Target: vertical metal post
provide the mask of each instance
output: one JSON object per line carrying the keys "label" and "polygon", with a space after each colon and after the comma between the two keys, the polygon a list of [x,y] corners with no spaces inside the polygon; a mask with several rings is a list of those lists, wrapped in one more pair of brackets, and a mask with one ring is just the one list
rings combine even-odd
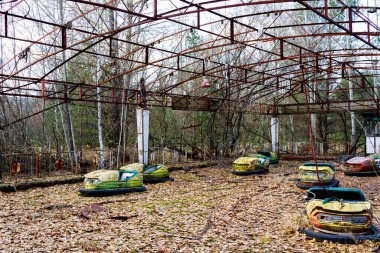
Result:
{"label": "vertical metal post", "polygon": [[234,21],[232,18],[230,21],[230,36],[231,44],[234,44],[235,43],[234,34]]}
{"label": "vertical metal post", "polygon": [[180,57],[178,54],[177,59],[177,70],[181,69],[180,68]]}
{"label": "vertical metal post", "polygon": [[353,30],[353,22],[352,24],[353,15],[352,8],[349,8],[348,11],[349,13],[348,14],[349,30],[351,33]]}
{"label": "vertical metal post", "polygon": [[61,30],[62,40],[62,48],[65,49],[67,48],[67,30],[65,26],[62,26]]}
{"label": "vertical metal post", "polygon": [[200,26],[200,9],[198,6],[197,19],[197,27],[199,30]]}
{"label": "vertical metal post", "polygon": [[370,23],[368,21],[367,25],[368,37],[368,42],[371,43],[370,27]]}
{"label": "vertical metal post", "polygon": [[324,2],[324,6],[325,16],[328,17],[328,0],[325,0]]}
{"label": "vertical metal post", "polygon": [[157,19],[158,16],[157,11],[157,0],[153,0],[153,18],[156,19]]}
{"label": "vertical metal post", "polygon": [[149,65],[149,47],[145,47],[145,64],[148,65]]}
{"label": "vertical metal post", "polygon": [[5,37],[8,37],[8,14],[9,13],[5,12],[4,19],[4,25]]}
{"label": "vertical metal post", "polygon": [[280,58],[283,59],[284,59],[284,44],[282,39],[280,39]]}
{"label": "vertical metal post", "polygon": [[113,41],[112,43],[112,38],[110,38],[110,40],[109,44],[110,42],[109,47],[109,56],[112,57],[112,55],[113,51],[112,53],[113,49],[112,47]]}

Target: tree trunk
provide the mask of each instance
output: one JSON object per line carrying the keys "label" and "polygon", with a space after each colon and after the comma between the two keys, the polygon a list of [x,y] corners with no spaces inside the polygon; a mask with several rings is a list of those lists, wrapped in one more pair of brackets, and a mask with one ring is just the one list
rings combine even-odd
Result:
{"label": "tree trunk", "polygon": [[294,120],[294,115],[289,115],[290,128],[291,132],[291,151],[292,155],[294,153],[295,139],[295,135]]}
{"label": "tree trunk", "polygon": [[[100,154],[100,158],[99,165],[100,169],[104,169],[104,147],[103,138],[102,119],[102,110],[101,95],[101,91],[100,87],[97,87],[97,119],[98,135]],[[96,71],[97,75],[96,78],[97,78],[96,82],[99,83],[100,81],[101,75],[100,60],[98,56],[96,59]]]}
{"label": "tree trunk", "polygon": [[241,112],[239,112],[237,117],[236,124],[236,135],[235,133],[232,137],[232,140],[230,146],[231,155],[235,150],[236,146],[238,140],[239,140],[241,133],[241,124],[243,116],[243,113]]}
{"label": "tree trunk", "polygon": [[[61,117],[65,116],[65,120],[63,120],[63,124],[66,120],[67,130],[66,138],[68,145],[68,150],[70,157],[71,162],[72,166],[75,162],[75,165],[76,169],[78,165],[77,160],[76,149],[75,140],[75,136],[73,126],[72,115],[72,111],[69,102],[65,103],[65,113],[60,115],[63,116]],[[64,0],[61,0],[59,3],[60,17],[60,21],[63,26],[64,24],[63,1]],[[67,74],[67,64],[65,63],[63,65],[63,78],[66,83],[68,81]],[[66,61],[66,53],[64,50],[62,53],[62,62]],[[65,96],[69,99],[69,95],[66,89],[65,91]]]}
{"label": "tree trunk", "polygon": [[[356,150],[354,150],[354,146],[356,145],[357,134],[356,123],[356,119],[355,114],[354,112],[350,112],[351,120],[351,137],[350,150],[352,150],[352,153],[355,154],[356,152]],[[354,98],[353,86],[352,77],[350,77],[349,80],[349,99],[351,102]],[[350,68],[349,72],[350,70],[349,76],[352,76],[352,71]]]}
{"label": "tree trunk", "polygon": [[[113,126],[119,124],[121,112],[121,108],[118,104],[114,104],[110,106],[111,110],[109,114],[111,119],[111,123]],[[108,13],[108,22],[107,26],[108,30],[115,30],[117,26],[117,21],[115,17],[115,11],[109,8]],[[115,127],[110,129],[109,137],[112,141],[112,143],[117,144],[119,143],[120,134],[119,129]],[[116,61],[113,59],[111,59],[111,66],[110,71],[111,76],[117,76],[120,72],[120,61]],[[111,49],[110,53],[111,57],[116,57],[118,50],[118,41],[115,39],[110,39],[110,46]],[[122,85],[123,77],[117,77],[111,81],[112,86],[118,89],[123,87]],[[119,92],[115,92],[115,96],[118,97],[120,96]],[[113,35],[112,38],[117,38],[117,35]],[[132,29],[128,29],[129,32]]]}
{"label": "tree trunk", "polygon": [[350,149],[348,133],[346,117],[346,115],[343,111],[343,113],[339,113],[339,115],[343,123],[344,139],[344,151],[345,149],[344,153],[347,154],[348,154]]}

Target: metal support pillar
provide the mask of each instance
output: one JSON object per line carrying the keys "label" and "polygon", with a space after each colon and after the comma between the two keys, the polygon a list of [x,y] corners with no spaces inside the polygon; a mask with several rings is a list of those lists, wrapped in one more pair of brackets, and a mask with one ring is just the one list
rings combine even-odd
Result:
{"label": "metal support pillar", "polygon": [[149,121],[150,111],[146,109],[141,108],[137,108],[136,110],[137,130],[137,135],[138,153],[138,157],[139,163],[148,164],[148,155],[149,147],[148,143],[149,137]]}
{"label": "metal support pillar", "polygon": [[235,35],[234,25],[234,21],[232,18],[230,21],[230,38],[231,44],[234,44],[235,42],[235,37],[234,39]]}
{"label": "metal support pillar", "polygon": [[274,152],[278,153],[279,149],[279,118],[276,116],[272,116],[271,119],[271,130],[272,148],[272,152]]}

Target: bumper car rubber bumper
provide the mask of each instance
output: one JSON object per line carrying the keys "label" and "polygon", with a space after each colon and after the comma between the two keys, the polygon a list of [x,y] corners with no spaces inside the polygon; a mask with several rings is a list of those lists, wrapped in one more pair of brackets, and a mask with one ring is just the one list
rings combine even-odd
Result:
{"label": "bumper car rubber bumper", "polygon": [[[309,189],[313,187],[323,187],[319,184],[309,185],[302,184],[299,178],[296,182],[296,186],[301,189]],[[323,186],[328,188],[331,187],[338,187],[339,183],[339,180],[335,179],[329,183],[323,184]]]}
{"label": "bumper car rubber bumper", "polygon": [[380,175],[380,171],[379,170],[366,172],[355,172],[346,170],[345,172],[344,170],[344,174],[347,176],[354,176],[361,177],[365,177],[369,176],[368,177]]}
{"label": "bumper car rubber bumper", "polygon": [[244,176],[259,174],[263,174],[268,172],[268,170],[266,169],[261,168],[259,169],[247,171],[238,171],[232,170],[231,173],[235,175]]}
{"label": "bumper car rubber bumper", "polygon": [[105,189],[90,189],[80,188],[79,191],[82,195],[87,196],[107,196],[121,194],[129,193],[134,192],[141,192],[146,191],[146,187],[142,186],[141,187],[125,188]]}
{"label": "bumper car rubber bumper", "polygon": [[144,184],[147,183],[161,183],[170,181],[174,181],[174,178],[168,177],[164,178],[143,178],[143,182]]}
{"label": "bumper car rubber bumper", "polygon": [[354,243],[362,241],[369,240],[376,241],[376,242],[380,241],[380,229],[374,225],[371,225],[368,234],[363,235],[343,234],[331,234],[320,232],[315,231],[308,229],[303,228],[299,228],[299,232],[302,233],[306,234],[307,237],[316,239],[318,241],[322,241],[324,240],[332,242],[345,243],[345,244]]}

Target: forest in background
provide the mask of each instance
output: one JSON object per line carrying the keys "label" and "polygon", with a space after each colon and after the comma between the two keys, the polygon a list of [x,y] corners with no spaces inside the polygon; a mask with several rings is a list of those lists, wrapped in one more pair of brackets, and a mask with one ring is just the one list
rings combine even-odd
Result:
{"label": "forest in background", "polygon": [[[292,95],[287,101],[306,101],[301,87],[290,83],[280,84],[275,93],[271,91],[275,83],[266,81],[264,77],[265,71],[276,72],[277,63],[262,64],[256,68],[263,73],[262,82],[249,90],[236,88],[231,80],[232,75],[228,70],[223,73],[224,81],[210,77],[211,86],[207,88],[200,87],[201,80],[185,72],[175,73],[167,68],[141,67],[136,61],[144,57],[140,47],[132,43],[123,43],[122,40],[140,42],[162,48],[169,48],[199,56],[214,54],[219,61],[242,65],[256,57],[259,62],[270,58],[265,52],[249,51],[245,47],[223,54],[220,48],[191,52],[195,48],[200,47],[210,39],[210,35],[194,29],[181,30],[177,23],[171,26],[160,24],[135,26],[119,34],[112,35],[112,39],[97,44],[92,50],[107,53],[116,58],[112,60],[88,54],[81,54],[64,63],[73,53],[61,53],[47,59],[38,66],[25,71],[29,76],[48,75],[70,82],[78,82],[86,84],[101,84],[123,90],[141,89],[141,79],[145,80],[145,88],[152,90],[164,90],[168,87],[177,94],[199,96],[213,92],[221,87],[227,87],[214,97],[246,101],[250,105],[264,101],[270,97],[279,96],[292,90],[302,92]],[[137,106],[124,101],[120,104],[102,103],[103,90],[99,87],[94,95],[98,103],[87,103],[73,102],[68,99],[81,95],[69,90],[59,90],[53,84],[50,91],[64,94],[66,101],[37,99],[13,96],[0,96],[0,142],[0,154],[8,156],[14,154],[37,154],[54,153],[57,158],[65,156],[67,164],[76,168],[87,151],[95,152],[88,160],[94,160],[97,167],[114,166],[124,162],[136,160],[136,133],[135,110]],[[173,110],[169,108],[151,107],[150,146],[152,153],[164,150],[194,159],[209,159],[229,157],[259,149],[271,149],[270,116],[241,112],[229,104],[226,110],[214,112]],[[313,115],[312,120],[319,154],[349,154],[355,152],[363,152],[364,134],[362,115],[346,112]],[[280,153],[308,153],[310,137],[307,115],[284,115],[280,118]],[[367,88],[373,86],[375,81],[370,77],[351,79],[356,93],[350,94],[344,89],[350,86],[347,80],[319,82],[314,88],[321,91],[318,98],[311,94],[311,99],[325,100],[352,99],[365,99],[370,95]],[[88,9],[63,1],[55,1],[48,7],[45,1],[33,0],[34,5],[26,5],[19,11],[63,24],[69,28],[73,25],[71,19],[77,15],[85,13]],[[103,32],[139,22],[142,18],[131,15],[123,15],[111,9],[98,9],[78,20],[75,26],[84,27],[91,31]],[[51,47],[43,45],[33,45],[0,70],[0,74],[6,74],[22,68],[41,54],[49,54]],[[47,27],[23,22],[19,18],[8,17],[10,24],[9,34],[15,34],[24,29],[32,30],[37,34],[45,34]],[[351,39],[329,38],[319,44],[307,38],[303,41],[304,46],[322,49],[327,48],[332,50],[342,44],[353,45]],[[0,38],[1,64],[25,46]],[[120,6],[137,11],[142,11],[149,7],[146,1],[111,1],[113,6]],[[249,19],[250,24],[261,27],[287,18],[281,15],[272,19],[259,20]],[[202,67],[198,64],[194,64],[191,58],[182,57],[180,65],[192,71]],[[314,15],[298,15],[294,17],[301,21],[318,20]],[[258,47],[267,50],[273,49],[276,45],[257,43]],[[332,14],[344,21],[345,14],[333,9]],[[21,84],[16,80],[12,80],[3,89]],[[297,53],[295,48],[285,47],[287,54]],[[331,32],[336,31],[334,26],[329,25],[322,29]],[[72,35],[69,40],[74,42],[84,38]],[[222,22],[211,24],[218,28],[228,25]],[[124,99],[125,91],[114,95]],[[61,68],[49,70],[63,61]],[[112,153],[112,163],[104,164]],[[326,75],[337,76],[331,69]],[[243,33],[237,37],[244,39],[247,34]],[[293,33],[302,28],[292,27]],[[311,33],[314,27],[306,27]],[[151,58],[159,57],[153,52]],[[292,2],[282,6],[293,6]],[[56,36],[52,41],[60,41]],[[357,1],[348,1],[353,5]],[[268,93],[259,93],[266,89]]]}

